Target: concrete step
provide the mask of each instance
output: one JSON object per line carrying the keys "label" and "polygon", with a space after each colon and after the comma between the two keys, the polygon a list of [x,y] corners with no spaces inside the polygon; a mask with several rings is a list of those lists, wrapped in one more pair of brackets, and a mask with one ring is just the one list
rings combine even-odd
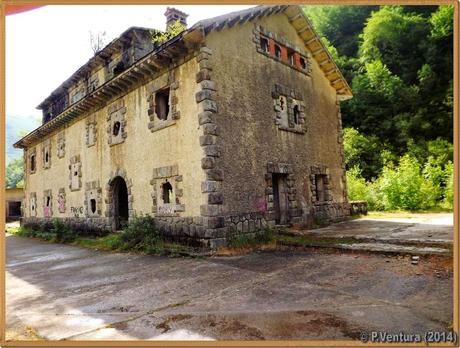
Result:
{"label": "concrete step", "polygon": [[354,244],[335,244],[335,246],[344,249],[351,250],[370,251],[374,252],[395,253],[400,254],[423,255],[443,255],[448,256],[453,254],[449,249],[437,247],[417,246],[411,246],[398,244],[382,243],[356,243]]}

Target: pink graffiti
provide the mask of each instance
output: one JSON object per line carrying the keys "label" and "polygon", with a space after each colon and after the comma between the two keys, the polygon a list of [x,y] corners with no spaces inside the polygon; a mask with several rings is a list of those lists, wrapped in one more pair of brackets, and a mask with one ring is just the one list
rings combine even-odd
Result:
{"label": "pink graffiti", "polygon": [[51,215],[51,211],[50,207],[44,207],[44,216],[46,217],[50,217]]}
{"label": "pink graffiti", "polygon": [[267,206],[265,198],[258,198],[256,202],[256,209],[260,212],[266,212],[267,208]]}

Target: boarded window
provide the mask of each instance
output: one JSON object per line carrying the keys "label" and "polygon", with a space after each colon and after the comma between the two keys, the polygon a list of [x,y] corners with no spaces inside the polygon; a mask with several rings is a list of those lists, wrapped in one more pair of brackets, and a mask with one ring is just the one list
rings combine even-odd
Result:
{"label": "boarded window", "polygon": [[317,174],[319,175],[315,175],[316,195],[316,200],[319,202],[325,201],[325,181],[326,175],[322,174]]}
{"label": "boarded window", "polygon": [[168,117],[170,105],[169,104],[169,88],[168,88],[156,92],[155,97],[155,112],[157,116],[160,120],[166,120]]}

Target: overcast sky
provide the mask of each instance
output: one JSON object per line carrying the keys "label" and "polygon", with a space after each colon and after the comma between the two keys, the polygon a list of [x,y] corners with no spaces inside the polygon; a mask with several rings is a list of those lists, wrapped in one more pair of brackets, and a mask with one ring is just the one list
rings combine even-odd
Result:
{"label": "overcast sky", "polygon": [[[41,112],[35,107],[93,55],[90,44],[90,32],[106,31],[106,44],[118,36],[130,26],[140,26],[165,30],[165,20],[164,13],[167,6],[151,5],[95,5],[89,6],[67,5],[53,5],[6,17],[6,114],[15,118],[35,116],[40,118]],[[246,8],[252,6],[208,6],[189,5],[185,6],[173,6],[189,14],[187,21],[189,27],[199,20]]]}

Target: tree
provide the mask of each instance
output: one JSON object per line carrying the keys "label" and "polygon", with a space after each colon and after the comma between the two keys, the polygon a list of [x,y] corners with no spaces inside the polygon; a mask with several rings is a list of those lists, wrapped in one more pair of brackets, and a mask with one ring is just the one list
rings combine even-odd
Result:
{"label": "tree", "polygon": [[409,84],[414,83],[417,79],[417,73],[425,61],[424,57],[424,53],[426,49],[426,39],[430,31],[430,27],[428,21],[422,16],[418,14],[404,12],[403,6],[384,6],[378,11],[373,13],[366,25],[361,36],[362,42],[360,49],[360,55],[363,62],[368,62],[379,59],[388,67],[390,71],[401,78],[404,82]]}
{"label": "tree", "polygon": [[90,44],[94,54],[98,54],[97,53],[104,48],[106,39],[106,32],[104,31],[100,31],[95,33],[92,31],[90,31]]}
{"label": "tree", "polygon": [[23,187],[24,167],[23,157],[21,157],[11,161],[7,166],[6,169],[6,174],[5,183],[7,188]]}
{"label": "tree", "polygon": [[151,31],[151,35],[152,41],[156,47],[167,41],[178,35],[184,31],[186,30],[186,26],[182,24],[178,19],[177,21],[169,26],[168,27],[166,31],[156,30],[158,29],[152,29]]}

